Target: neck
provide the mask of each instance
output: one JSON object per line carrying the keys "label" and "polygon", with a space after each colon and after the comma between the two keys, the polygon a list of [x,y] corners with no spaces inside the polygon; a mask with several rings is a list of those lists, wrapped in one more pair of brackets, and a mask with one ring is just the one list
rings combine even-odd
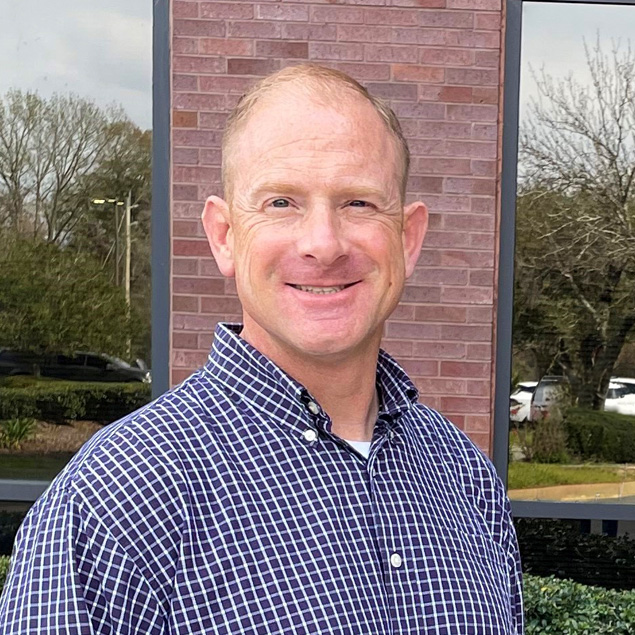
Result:
{"label": "neck", "polygon": [[339,355],[335,357],[299,356],[297,352],[287,350],[255,337],[244,329],[240,336],[270,359],[289,375],[308,389],[331,419],[333,433],[341,438],[352,441],[371,441],[378,410],[378,398],[376,388],[376,371],[381,333],[377,337],[375,342],[359,351]]}

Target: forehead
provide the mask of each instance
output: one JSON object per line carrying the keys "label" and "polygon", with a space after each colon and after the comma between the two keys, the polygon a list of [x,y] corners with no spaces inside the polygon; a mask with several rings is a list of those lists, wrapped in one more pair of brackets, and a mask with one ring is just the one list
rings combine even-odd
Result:
{"label": "forehead", "polygon": [[385,123],[369,102],[359,96],[343,94],[340,100],[326,102],[306,94],[283,90],[275,95],[265,97],[256,107],[233,139],[231,154],[234,185],[249,188],[262,178],[327,179],[343,182],[362,178],[373,181],[387,181],[391,189],[398,171],[398,156],[396,144]]}

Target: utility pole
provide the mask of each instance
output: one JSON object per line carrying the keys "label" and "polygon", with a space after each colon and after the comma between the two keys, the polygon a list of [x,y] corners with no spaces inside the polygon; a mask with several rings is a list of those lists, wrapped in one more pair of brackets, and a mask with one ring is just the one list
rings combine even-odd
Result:
{"label": "utility pole", "polygon": [[126,200],[125,215],[125,239],[126,243],[125,260],[125,295],[128,311],[130,307],[130,293],[131,271],[131,210],[132,206],[131,201],[132,193],[129,189]]}

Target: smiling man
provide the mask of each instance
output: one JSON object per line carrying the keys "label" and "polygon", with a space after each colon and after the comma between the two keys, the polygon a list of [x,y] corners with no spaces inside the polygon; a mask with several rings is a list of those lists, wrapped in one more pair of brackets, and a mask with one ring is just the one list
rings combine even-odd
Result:
{"label": "smiling man", "polygon": [[0,602],[1,633],[173,633],[522,634],[521,578],[517,546],[505,492],[492,467],[467,438],[440,415],[419,403],[415,388],[399,365],[379,348],[383,328],[415,266],[425,234],[428,213],[422,202],[403,203],[410,155],[394,113],[346,75],[313,65],[291,67],[263,80],[243,98],[229,120],[223,147],[224,198],[209,197],[202,217],[220,272],[234,278],[243,308],[243,325],[218,325],[213,349],[204,368],[159,400],[106,429],[85,446],[33,508],[20,531],[5,594]]}

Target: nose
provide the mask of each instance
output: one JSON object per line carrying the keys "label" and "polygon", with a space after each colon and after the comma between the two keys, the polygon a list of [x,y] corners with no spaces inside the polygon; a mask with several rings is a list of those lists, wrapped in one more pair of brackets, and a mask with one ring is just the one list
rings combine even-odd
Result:
{"label": "nose", "polygon": [[325,205],[314,207],[307,211],[303,219],[297,244],[299,254],[302,258],[315,260],[319,265],[328,266],[333,264],[339,259],[346,256],[347,250],[347,242],[345,238],[341,220],[338,215],[336,210]]}

